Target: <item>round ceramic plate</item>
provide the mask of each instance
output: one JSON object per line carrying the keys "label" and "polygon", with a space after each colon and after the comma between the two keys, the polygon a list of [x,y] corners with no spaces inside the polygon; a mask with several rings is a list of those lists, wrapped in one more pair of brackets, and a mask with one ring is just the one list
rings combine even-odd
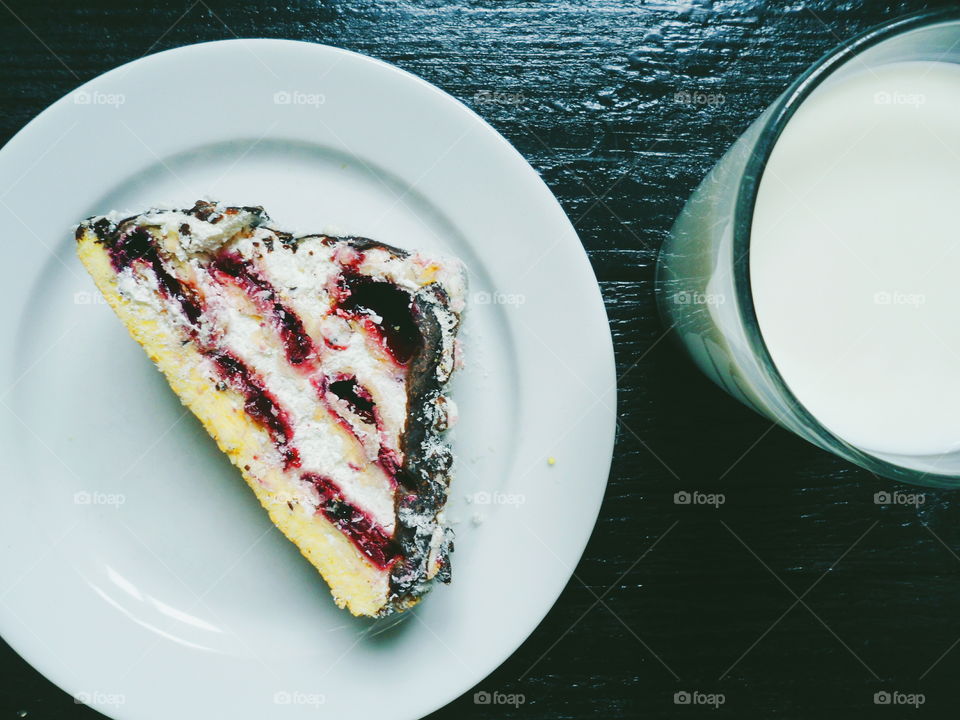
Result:
{"label": "round ceramic plate", "polygon": [[[387,64],[327,46],[275,40],[239,40],[196,45],[153,55],[105,74],[49,107],[0,151],[0,211],[6,256],[0,320],[0,527],[0,632],[23,657],[67,692],[112,717],[138,720],[180,718],[421,717],[467,691],[510,655],[543,618],[567,582],[595,523],[609,469],[615,426],[615,378],[610,334],[598,287],[578,238],[554,197],[520,155],[474,113],[436,88]],[[394,245],[456,255],[469,267],[471,290],[464,336],[466,365],[453,386],[462,416],[452,438],[458,460],[448,515],[457,533],[452,585],[437,587],[414,612],[379,621],[357,619],[335,607],[323,580],[271,523],[241,479],[106,306],[74,255],[73,226],[84,217],[113,210],[136,212],[151,206],[191,206],[199,197],[265,207],[278,228],[365,235]]]}

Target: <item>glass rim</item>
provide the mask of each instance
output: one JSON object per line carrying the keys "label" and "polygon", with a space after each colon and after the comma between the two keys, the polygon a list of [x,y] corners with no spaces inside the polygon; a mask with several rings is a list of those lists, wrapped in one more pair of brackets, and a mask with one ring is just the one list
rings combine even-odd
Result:
{"label": "glass rim", "polygon": [[914,469],[887,461],[848,442],[825,427],[792,392],[774,362],[762,334],[753,299],[750,271],[750,248],[754,211],[763,173],[774,148],[784,129],[803,102],[832,74],[864,51],[892,38],[911,31],[943,23],[960,22],[960,9],[950,8],[914,13],[885,22],[837,45],[796,78],[771,106],[745,166],[738,185],[733,218],[733,272],[735,293],[750,349],[781,396],[786,398],[797,417],[825,446],[841,448],[846,457],[874,474],[916,484],[955,487],[960,479],[960,473],[942,473]]}

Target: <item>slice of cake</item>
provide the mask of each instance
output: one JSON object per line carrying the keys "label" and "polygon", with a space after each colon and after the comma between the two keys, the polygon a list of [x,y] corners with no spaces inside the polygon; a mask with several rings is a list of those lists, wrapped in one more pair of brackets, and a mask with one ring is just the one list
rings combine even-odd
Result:
{"label": "slice of cake", "polygon": [[444,523],[443,510],[448,493],[452,453],[441,437],[457,414],[444,389],[458,363],[457,333],[465,299],[465,276],[460,262],[411,253],[361,237],[295,236],[271,228],[262,207],[226,207],[202,201],[187,211],[153,210],[128,219],[92,218],[77,227],[78,254],[104,296],[180,397],[242,473],[273,521],[325,577],[337,603],[357,615],[378,616],[412,607],[435,581],[449,582],[452,532]]}

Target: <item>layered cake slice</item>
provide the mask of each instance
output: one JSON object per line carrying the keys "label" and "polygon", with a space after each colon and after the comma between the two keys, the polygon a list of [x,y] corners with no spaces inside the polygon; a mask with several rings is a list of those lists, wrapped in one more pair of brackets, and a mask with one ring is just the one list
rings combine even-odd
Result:
{"label": "layered cake slice", "polygon": [[444,388],[458,363],[457,333],[466,295],[461,263],[408,252],[364,238],[311,235],[299,237],[271,228],[263,209],[199,202],[186,211],[154,210],[127,219],[91,218],[77,227],[78,254],[109,304],[164,374],[173,389],[239,469],[274,522],[324,576],[337,603],[357,615],[378,616],[411,607],[437,581],[449,582],[452,535],[442,515],[449,488],[452,453],[441,437],[457,413]]}

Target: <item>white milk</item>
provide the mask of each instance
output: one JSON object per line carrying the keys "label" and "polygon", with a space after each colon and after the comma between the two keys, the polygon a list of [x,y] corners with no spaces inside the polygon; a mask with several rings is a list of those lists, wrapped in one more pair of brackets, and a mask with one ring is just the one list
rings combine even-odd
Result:
{"label": "white milk", "polygon": [[941,62],[909,62],[877,67],[826,83],[801,106],[776,146],[761,183],[753,226],[750,262],[753,294],[762,333],[776,366],[795,395],[824,426],[856,446],[881,453],[932,455],[960,449],[960,65]]}

